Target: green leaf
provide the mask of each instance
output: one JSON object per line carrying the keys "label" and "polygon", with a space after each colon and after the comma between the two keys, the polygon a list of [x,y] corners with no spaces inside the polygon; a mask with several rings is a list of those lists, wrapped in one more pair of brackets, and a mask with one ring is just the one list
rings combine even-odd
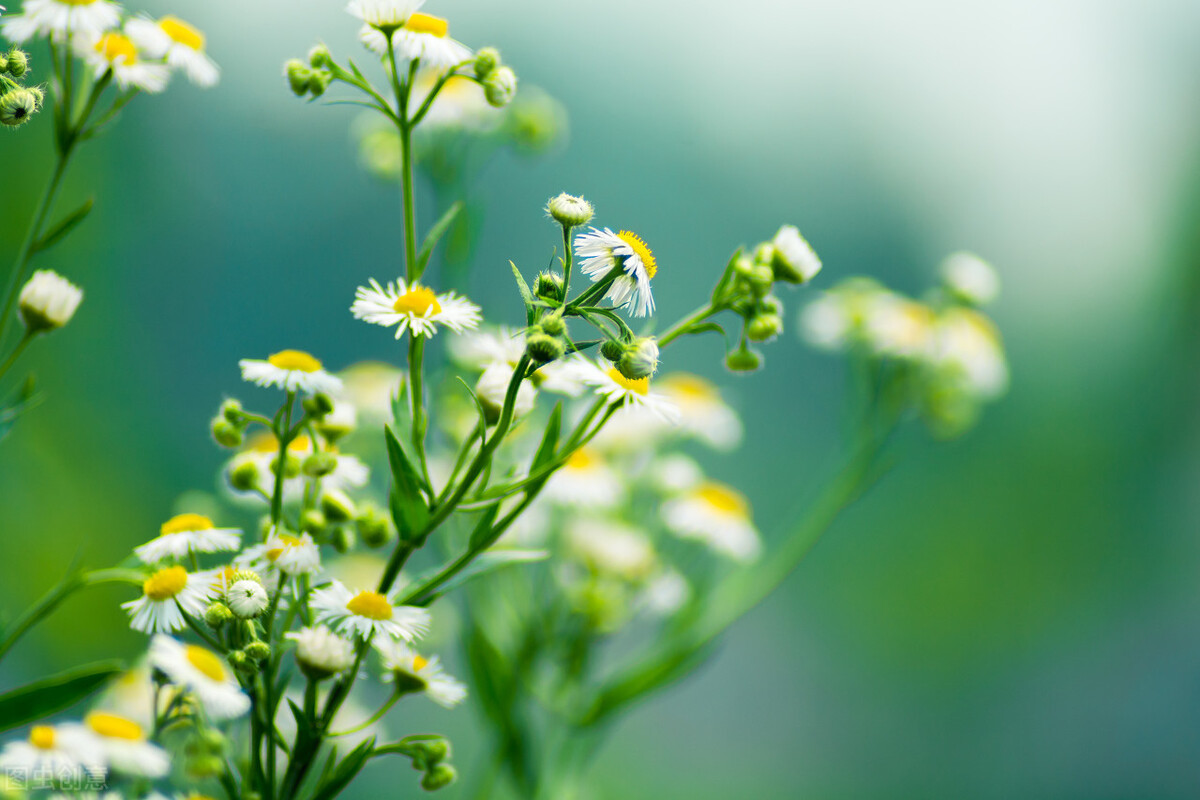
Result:
{"label": "green leaf", "polygon": [[416,266],[415,275],[419,278],[424,272],[433,252],[440,240],[449,229],[464,206],[461,201],[456,201],[447,210],[427,234],[416,258]]}
{"label": "green leaf", "polygon": [[81,206],[65,217],[35,242],[31,249],[31,254],[43,251],[55,245],[65,237],[87,217],[94,205],[94,198],[89,198]]}
{"label": "green leaf", "polygon": [[[536,473],[539,469],[548,464],[555,458],[562,422],[562,405],[560,401],[555,407],[550,416],[541,442],[531,463],[530,474]],[[530,484],[530,490],[534,491],[543,484],[550,474],[536,482]]]}
{"label": "green leaf", "polygon": [[322,784],[314,796],[313,800],[331,800],[350,784],[371,757],[376,738],[372,737],[363,742],[346,756],[337,766],[329,777]]}
{"label": "green leaf", "polygon": [[532,293],[516,265],[510,259],[510,264],[526,309],[527,321],[526,325],[533,325],[536,316],[534,299]]}
{"label": "green leaf", "polygon": [[606,340],[600,339],[596,339],[579,342],[569,342],[565,353],[567,354],[582,352],[595,346]]}
{"label": "green leaf", "polygon": [[482,549],[487,546],[492,527],[499,512],[499,503],[491,506],[486,509],[473,530],[469,540],[468,548],[471,550]]}
{"label": "green leaf", "polygon": [[681,335],[695,335],[710,332],[720,333],[722,336],[726,336],[726,332],[722,326],[715,322],[703,322],[691,325],[682,331]]}
{"label": "green leaf", "polygon": [[549,558],[549,551],[541,549],[506,548],[482,553],[466,567],[439,588],[438,594],[443,594],[468,582],[506,566],[538,562]]}
{"label": "green leaf", "polygon": [[462,384],[472,399],[477,409],[480,446],[486,445],[487,439],[488,416],[486,409],[477,394],[461,376],[456,376],[458,381]]}
{"label": "green leaf", "polygon": [[738,248],[731,257],[721,277],[714,288],[711,297],[712,306],[719,309],[721,306],[720,302],[729,282],[733,275],[736,262],[743,252],[742,248]]}
{"label": "green leaf", "polygon": [[429,518],[429,510],[421,491],[422,482],[390,426],[385,426],[385,436],[393,480],[390,499],[393,517],[402,539],[412,535],[423,528]]}
{"label": "green leaf", "polygon": [[41,396],[36,393],[36,381],[32,375],[25,380],[21,386],[0,409],[0,441],[8,435],[20,416],[40,404]]}
{"label": "green leaf", "polygon": [[107,681],[120,673],[123,667],[120,661],[103,661],[76,668],[27,685],[0,695],[0,732],[11,730],[42,719],[76,704],[102,687]]}

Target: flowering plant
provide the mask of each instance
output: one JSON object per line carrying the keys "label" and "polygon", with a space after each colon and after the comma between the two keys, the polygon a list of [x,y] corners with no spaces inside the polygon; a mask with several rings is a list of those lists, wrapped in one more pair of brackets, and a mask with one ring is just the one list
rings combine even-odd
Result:
{"label": "flowering plant", "polygon": [[[531,274],[510,261],[519,326],[484,325],[485,310],[432,273],[433,254],[463,209],[456,202],[420,237],[413,170],[422,152],[445,152],[416,134],[459,135],[469,119],[512,110],[518,78],[494,48],[471,49],[449,37],[448,21],[421,11],[418,0],[352,0],[362,42],[381,64],[381,85],[321,44],[284,67],[295,95],[317,99],[338,86],[390,128],[402,190],[403,265],[397,276],[365,276],[349,306],[353,316],[403,341],[403,367],[365,363],[334,372],[312,353],[291,348],[239,362],[242,378],[278,399],[264,410],[227,398],[211,423],[212,438],[231,453],[222,471],[224,495],[182,508],[116,568],[71,574],[0,635],[0,658],[69,594],[102,582],[128,583],[137,594],[122,605],[132,628],[148,635],[147,652],[131,666],[89,665],[0,695],[0,730],[29,729],[0,753],[1,789],[13,794],[112,790],[137,799],[172,791],[224,793],[232,798],[334,798],[374,759],[398,755],[419,772],[422,789],[440,789],[457,779],[449,742],[437,733],[390,734],[391,708],[417,695],[449,709],[474,699],[493,742],[492,760],[471,776],[481,797],[508,785],[521,797],[578,797],[585,768],[616,716],[696,667],[727,628],[784,580],[836,515],[879,477],[879,457],[896,427],[919,415],[943,436],[963,432],[1008,382],[999,335],[979,309],[996,294],[995,273],[976,256],[957,254],[944,264],[941,286],[921,302],[852,278],[808,303],[800,317],[805,335],[819,347],[846,351],[857,368],[858,412],[845,466],[769,556],[742,491],[706,477],[687,442],[727,451],[743,437],[739,416],[706,377],[658,369],[668,348],[685,337],[716,335],[741,322],[723,361],[733,373],[761,368],[758,346],[783,333],[784,307],[777,291],[809,284],[823,265],[796,227],[785,225],[768,241],[733,251],[698,309],[657,332],[653,288],[660,264],[646,239],[628,229],[595,226],[592,204],[564,192],[544,208],[557,230],[550,268]],[[110,0],[31,0],[3,28],[14,39],[46,36],[54,57],[60,163],[12,274],[19,286],[31,256],[71,226],[41,230],[70,151],[137,93],[160,90],[173,66],[205,85],[216,79],[199,32],[175,18],[125,20]],[[38,272],[18,294],[25,335],[0,377],[29,339],[68,322],[82,295],[57,275]],[[466,682],[432,653],[447,596],[459,600]],[[84,113],[72,120],[72,52],[95,66]],[[97,98],[115,81],[119,92],[100,122],[89,122]],[[73,722],[47,718],[87,698],[91,709]],[[486,316],[504,319],[504,300]]]}

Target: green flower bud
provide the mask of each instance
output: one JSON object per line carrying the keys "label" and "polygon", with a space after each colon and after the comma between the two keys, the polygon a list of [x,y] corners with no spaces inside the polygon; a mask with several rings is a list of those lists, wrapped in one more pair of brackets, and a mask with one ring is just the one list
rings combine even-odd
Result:
{"label": "green flower bud", "polygon": [[248,643],[244,649],[246,656],[256,662],[260,663],[267,660],[271,655],[271,647],[267,643],[258,641]]}
{"label": "green flower bud", "polygon": [[776,280],[796,284],[808,282],[819,273],[822,267],[821,261],[796,227],[785,224],[777,233],[772,242],[775,253],[771,263]]}
{"label": "green flower bud", "polygon": [[303,408],[311,417],[323,417],[331,412],[334,407],[334,402],[329,396],[323,393],[317,393],[310,397],[304,399],[302,403]]}
{"label": "green flower bud", "polygon": [[419,754],[427,769],[436,765],[448,759],[451,752],[449,740],[441,737],[434,739],[417,741],[410,744],[415,754]]}
{"label": "green flower bud", "polygon": [[501,64],[501,58],[497,49],[493,47],[485,47],[478,50],[475,57],[474,70],[475,76],[480,80],[484,80]]}
{"label": "green flower bud", "polygon": [[310,49],[308,56],[308,60],[311,67],[317,70],[325,70],[329,69],[333,62],[331,51],[325,44],[319,44]]}
{"label": "green flower bud", "polygon": [[738,349],[729,353],[726,359],[726,365],[729,370],[736,372],[752,372],[758,370],[762,364],[762,356],[757,351],[743,345]]}
{"label": "green flower bud", "polygon": [[600,348],[601,355],[608,360],[615,363],[619,361],[624,356],[625,350],[625,344],[617,340],[610,339],[603,342]]}
{"label": "green flower bud", "polygon": [[220,415],[226,419],[230,423],[239,425],[244,422],[245,413],[242,404],[237,399],[227,399],[220,405]]}
{"label": "green flower bud", "polygon": [[512,69],[506,66],[500,66],[493,70],[484,82],[484,92],[488,103],[494,107],[498,108],[506,106],[511,102],[517,91],[517,78]]}
{"label": "green flower bud", "polygon": [[325,491],[321,499],[321,508],[329,522],[336,523],[342,523],[352,520],[356,515],[356,507],[352,500],[342,491],[330,489]]}
{"label": "green flower bud", "polygon": [[0,97],[0,124],[15,127],[25,124],[38,110],[40,106],[39,94],[29,89],[23,88],[12,90]]}
{"label": "green flower bud", "polygon": [[310,534],[315,540],[323,536],[326,531],[328,523],[326,516],[320,509],[307,509],[301,514],[300,521],[300,530]]}
{"label": "green flower bud", "polygon": [[243,492],[252,491],[259,485],[259,469],[253,459],[245,458],[234,462],[228,474],[229,483],[233,489]]}
{"label": "green flower bud", "polygon": [[760,299],[758,306],[758,310],[762,313],[768,314],[781,315],[783,311],[783,304],[775,295],[768,295]]}
{"label": "green flower bud", "polygon": [[309,77],[308,86],[308,90],[314,98],[321,96],[326,91],[332,80],[332,74],[322,71],[316,71]]}
{"label": "green flower bud", "polygon": [[527,352],[536,363],[547,363],[562,357],[567,349],[565,343],[559,338],[539,333],[534,333],[527,338]]}
{"label": "green flower bud", "polygon": [[659,357],[659,348],[654,337],[640,337],[627,346],[617,364],[618,369],[624,377],[633,380],[651,377],[656,371]]}
{"label": "green flower bud", "polygon": [[759,342],[771,341],[783,331],[783,321],[780,316],[773,314],[760,314],[752,318],[746,326],[747,337],[752,341]]}
{"label": "green flower bud", "polygon": [[232,619],[234,615],[230,609],[224,604],[219,602],[213,602],[206,610],[204,616],[205,622],[211,627],[215,629],[219,628],[224,624]]}
{"label": "green flower bud", "polygon": [[752,268],[749,278],[750,287],[756,298],[761,298],[769,294],[775,280],[775,274],[772,268],[768,265],[756,264]]}
{"label": "green flower bud", "polygon": [[330,541],[331,546],[339,553],[343,554],[353,549],[356,542],[356,538],[354,532],[346,527],[338,527],[333,529]]}
{"label": "green flower bud", "polygon": [[[8,68],[8,58],[4,55],[0,55],[0,73],[7,72]],[[5,795],[0,794],[0,798]]]}
{"label": "green flower bud", "polygon": [[251,659],[241,650],[232,650],[227,655],[227,661],[234,669],[245,674],[252,675],[258,671],[257,664]]}
{"label": "green flower bud", "polygon": [[565,227],[576,227],[586,224],[594,217],[594,207],[581,196],[576,196],[563,193],[549,200],[546,209],[549,215]]}
{"label": "green flower bud", "polygon": [[233,572],[228,583],[231,585],[240,581],[247,580],[263,585],[263,581],[258,573],[252,570],[244,569],[238,569]]}
{"label": "green flower bud", "polygon": [[336,470],[338,462],[337,458],[334,454],[326,452],[318,452],[307,457],[302,464],[302,472],[307,476],[317,478],[326,476],[332,473]]}
{"label": "green flower bud", "polygon": [[755,248],[754,253],[754,261],[758,264],[771,265],[776,255],[774,246],[770,243],[762,243]]}
{"label": "green flower bud", "polygon": [[[301,462],[297,457],[289,453],[284,457],[283,470],[283,474],[284,478],[295,478],[300,474],[301,468]],[[278,474],[279,468],[279,459],[277,455],[270,463],[270,469],[273,474]]]}
{"label": "green flower bud", "polygon": [[5,70],[15,78],[20,78],[25,75],[28,68],[28,56],[24,51],[14,48],[6,56],[6,63]]}
{"label": "green flower bud", "polygon": [[218,416],[212,420],[211,425],[212,436],[218,445],[229,448],[239,447],[243,441],[243,432],[240,426],[232,423],[222,416]]}
{"label": "green flower bud", "polygon": [[378,548],[386,544],[392,537],[391,520],[375,506],[367,506],[360,513],[354,522],[359,536],[367,547]]}
{"label": "green flower bud", "polygon": [[421,787],[428,791],[435,791],[451,784],[457,779],[457,774],[454,768],[448,764],[438,763],[430,768],[421,780]]}
{"label": "green flower bud", "polygon": [[314,73],[312,69],[299,59],[292,59],[285,63],[285,73],[291,89],[296,96],[303,97],[308,94],[310,79]]}
{"label": "green flower bud", "polygon": [[562,317],[556,314],[545,316],[538,325],[545,334],[555,337],[560,337],[564,335],[566,331],[566,325]]}
{"label": "green flower bud", "polygon": [[186,775],[195,780],[203,780],[218,777],[224,773],[224,759],[218,756],[208,755],[187,758],[185,765]]}
{"label": "green flower bud", "polygon": [[562,301],[564,288],[562,277],[557,274],[549,272],[542,272],[535,278],[534,293],[539,297],[550,302],[558,303]]}

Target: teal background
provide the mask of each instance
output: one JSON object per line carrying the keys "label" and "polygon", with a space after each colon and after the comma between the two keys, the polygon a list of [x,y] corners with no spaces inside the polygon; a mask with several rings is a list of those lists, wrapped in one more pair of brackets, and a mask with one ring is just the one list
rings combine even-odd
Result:
{"label": "teal background", "polygon": [[[908,431],[888,479],[841,520],[780,592],[741,622],[702,672],[643,706],[617,728],[594,773],[597,791],[622,798],[861,797],[1185,798],[1200,792],[1200,622],[1197,391],[1197,157],[1200,8],[1192,2],[1114,0],[711,2],[441,2],[425,10],[450,17],[453,35],[471,45],[497,44],[521,77],[561,98],[571,115],[570,143],[547,159],[499,156],[473,187],[487,208],[468,292],[494,321],[517,319],[507,259],[533,270],[545,263],[556,238],[540,207],[559,190],[586,194],[607,226],[636,229],[656,250],[659,317],[667,321],[698,305],[731,251],[795,222],[826,262],[817,287],[860,272],[915,293],[929,285],[944,253],[969,247],[995,263],[1006,285],[995,311],[1011,353],[1013,390],[967,438],[947,444]],[[239,382],[236,360],[291,346],[313,350],[335,367],[366,358],[400,361],[398,345],[346,313],[356,284],[394,274],[400,261],[399,193],[360,172],[348,133],[354,110],[300,102],[287,92],[280,65],[324,37],[339,58],[356,53],[355,22],[332,0],[221,1],[145,8],[179,13],[205,30],[224,80],[207,93],[176,80],[165,96],[140,98],[72,167],[61,209],[95,192],[97,211],[67,243],[38,260],[84,286],[88,297],[70,328],[35,345],[24,365],[39,375],[48,398],[0,447],[0,607],[10,616],[56,580],[73,557],[105,566],[151,535],[182,491],[213,488],[221,456],[206,425],[224,395],[266,400]],[[685,342],[666,364],[716,376],[746,414],[745,446],[706,464],[714,474],[747,489],[768,540],[782,536],[795,494],[811,490],[837,465],[844,376],[838,360],[812,355],[793,335],[803,291],[787,295],[789,332],[767,350],[767,370],[745,378],[723,373],[715,340]],[[73,600],[5,662],[0,685],[143,646],[116,607],[129,593],[105,587]],[[0,140],[0,252],[13,253],[50,164],[48,114]],[[481,746],[470,707],[448,713],[423,703],[389,717],[396,733],[436,730],[452,735],[464,774]],[[355,796],[397,785],[396,774],[374,766]],[[421,222],[433,219],[426,189]]]}

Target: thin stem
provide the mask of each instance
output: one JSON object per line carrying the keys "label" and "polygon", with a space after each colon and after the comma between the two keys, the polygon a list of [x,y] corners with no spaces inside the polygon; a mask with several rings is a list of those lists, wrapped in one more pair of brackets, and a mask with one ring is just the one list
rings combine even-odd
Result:
{"label": "thin stem", "polygon": [[27,329],[26,332],[7,359],[0,366],[0,378],[2,378],[12,366],[36,335],[36,333]]}
{"label": "thin stem", "polygon": [[[272,529],[279,525],[282,514],[283,490],[285,475],[287,452],[291,440],[290,436],[293,407],[296,395],[296,391],[289,391],[287,397],[285,408],[283,426],[275,431],[279,447],[275,472],[275,482],[271,506],[271,515]],[[270,537],[270,532],[264,535]]]}
{"label": "thin stem", "polygon": [[657,340],[660,348],[665,346],[685,332],[691,326],[700,322],[717,313],[720,309],[714,308],[711,303],[702,306],[678,322]]}
{"label": "thin stem", "polygon": [[361,724],[345,731],[326,734],[328,738],[341,737],[351,735],[362,731],[379,721],[398,701],[402,695],[400,692],[394,692],[384,706],[367,720]]}

